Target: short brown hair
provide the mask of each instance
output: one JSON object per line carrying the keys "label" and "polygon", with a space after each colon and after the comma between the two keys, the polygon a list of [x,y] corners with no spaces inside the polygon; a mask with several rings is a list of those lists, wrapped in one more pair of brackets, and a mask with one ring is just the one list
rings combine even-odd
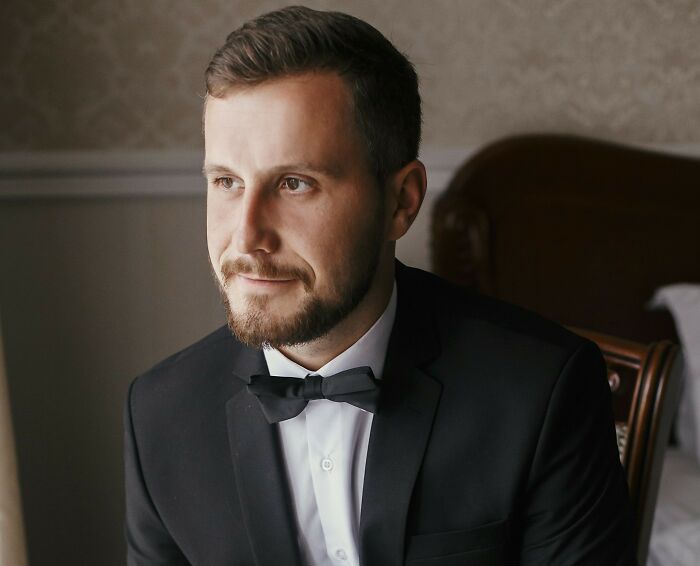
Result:
{"label": "short brown hair", "polygon": [[209,63],[205,75],[208,96],[223,97],[231,88],[241,85],[254,85],[270,79],[316,71],[336,72],[345,79],[352,93],[359,130],[365,141],[370,168],[381,187],[389,175],[417,157],[421,132],[421,103],[416,72],[411,62],[390,43],[380,32],[366,22],[344,13],[318,11],[299,6],[292,6],[259,16],[233,31]]}

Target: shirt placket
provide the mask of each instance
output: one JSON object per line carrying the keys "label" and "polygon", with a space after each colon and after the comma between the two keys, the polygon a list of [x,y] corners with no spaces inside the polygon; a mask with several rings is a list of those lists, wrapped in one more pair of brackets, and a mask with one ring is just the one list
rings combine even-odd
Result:
{"label": "shirt placket", "polygon": [[307,406],[307,434],[309,450],[309,466],[313,484],[319,516],[323,529],[327,553],[333,564],[341,566],[359,564],[354,537],[354,531],[350,512],[353,508],[350,489],[352,472],[347,452],[349,447],[344,446],[345,435],[342,404],[324,400],[310,402]]}

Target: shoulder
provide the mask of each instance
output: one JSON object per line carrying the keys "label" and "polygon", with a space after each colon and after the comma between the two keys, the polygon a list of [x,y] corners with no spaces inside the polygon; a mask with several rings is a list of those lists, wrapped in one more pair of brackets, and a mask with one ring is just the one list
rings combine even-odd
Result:
{"label": "shoulder", "polygon": [[409,277],[414,284],[409,292],[412,301],[421,302],[433,317],[433,331],[440,345],[440,354],[424,369],[442,385],[443,414],[458,415],[463,419],[488,417],[490,435],[508,440],[504,446],[528,445],[533,452],[546,417],[556,423],[555,415],[572,414],[585,408],[610,408],[610,391],[607,383],[604,360],[597,345],[554,322],[525,309],[496,299],[468,292],[430,274],[411,270]]}
{"label": "shoulder", "polygon": [[211,359],[213,354],[230,350],[236,346],[236,342],[226,326],[222,326],[196,342],[181,350],[169,356],[156,364],[142,375],[146,376],[167,373],[182,367],[187,367],[193,364],[198,365]]}
{"label": "shoulder", "polygon": [[223,390],[233,394],[245,384],[232,374],[234,366],[245,347],[235,340],[226,326],[222,326],[202,339],[165,359],[134,379],[129,390],[128,400],[132,411],[139,407],[143,412],[164,411],[180,409],[185,405],[196,404],[197,400],[204,400],[220,395]]}
{"label": "shoulder", "polygon": [[557,323],[526,309],[513,304],[459,287],[433,274],[417,269],[401,266],[399,271],[400,279],[404,281],[405,299],[404,303],[409,309],[419,304],[430,311],[442,338],[443,344],[448,343],[453,339],[466,338],[474,339],[478,337],[479,341],[494,340],[525,343],[569,351],[574,351],[588,341]]}
{"label": "shoulder", "polygon": [[[524,308],[458,287],[432,274],[402,266],[399,270],[399,306],[405,310],[399,316],[429,322],[420,331],[431,339],[433,335],[439,344],[439,354],[430,365],[429,372],[451,393],[484,400],[499,398],[499,402],[528,400],[536,403],[546,403],[560,377],[573,366],[580,366],[584,359],[587,365],[593,364],[598,381],[604,378],[602,355],[595,344],[558,324]],[[402,281],[404,296],[400,297]],[[413,312],[420,312],[424,314],[413,316]]]}

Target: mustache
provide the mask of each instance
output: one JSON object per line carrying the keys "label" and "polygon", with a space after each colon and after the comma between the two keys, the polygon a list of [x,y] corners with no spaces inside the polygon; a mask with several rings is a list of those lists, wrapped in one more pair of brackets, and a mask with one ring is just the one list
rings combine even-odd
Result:
{"label": "mustache", "polygon": [[224,285],[233,275],[253,275],[263,279],[296,279],[301,281],[306,289],[310,290],[313,283],[312,275],[299,267],[278,264],[258,258],[237,258],[233,260],[225,261],[221,267],[221,273],[223,277]]}

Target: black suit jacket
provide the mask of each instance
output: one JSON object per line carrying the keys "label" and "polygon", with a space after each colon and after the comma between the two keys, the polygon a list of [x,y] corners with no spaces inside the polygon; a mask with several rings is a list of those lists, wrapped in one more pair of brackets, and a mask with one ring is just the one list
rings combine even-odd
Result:
{"label": "black suit jacket", "polygon": [[[430,565],[587,564],[598,566],[632,564],[633,543],[626,484],[617,453],[609,389],[600,352],[593,344],[537,316],[501,302],[465,293],[426,273],[398,265],[398,310],[385,365],[382,408],[373,420],[366,467],[359,534],[361,561],[366,566]],[[156,366],[131,384],[125,415],[125,440],[128,560],[131,565],[185,564],[216,566],[300,564],[295,523],[275,425],[269,425],[241,377],[267,372],[263,354],[238,344],[225,327]]]}

